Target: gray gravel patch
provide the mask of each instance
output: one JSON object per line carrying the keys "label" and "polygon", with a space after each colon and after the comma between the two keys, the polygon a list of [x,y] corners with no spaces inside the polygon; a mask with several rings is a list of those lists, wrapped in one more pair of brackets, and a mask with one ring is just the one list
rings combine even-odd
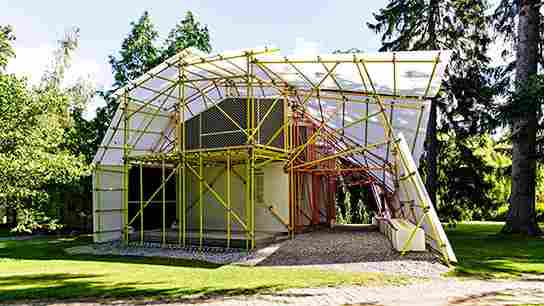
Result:
{"label": "gray gravel patch", "polygon": [[118,241],[109,243],[92,244],[83,246],[74,247],[66,249],[66,253],[73,254],[108,255],[128,256],[137,257],[157,257],[182,259],[203,261],[218,264],[229,264],[233,262],[239,261],[248,256],[248,252],[235,249],[213,248],[209,247],[200,249],[198,248],[186,248],[160,247],[160,244],[148,243],[141,245],[131,244],[127,245],[121,242]]}
{"label": "gray gravel patch", "polygon": [[336,232],[328,230],[297,235],[294,239],[283,242],[274,253],[259,262],[258,266],[274,266],[283,267],[302,266],[316,268],[332,269],[349,272],[381,272],[389,274],[400,274],[421,277],[438,277],[450,269],[441,263],[436,255],[430,252],[411,252],[403,256],[391,247],[390,243],[384,235],[378,232]]}
{"label": "gray gravel patch", "polygon": [[218,264],[232,264],[250,266],[269,266],[281,268],[298,267],[328,269],[346,272],[380,272],[388,274],[399,274],[418,277],[438,277],[448,271],[448,267],[444,266],[432,252],[413,252],[402,256],[391,247],[390,243],[384,235],[378,232],[335,232],[331,230],[323,230],[298,235],[293,239],[270,245],[248,253],[244,250],[209,247],[201,249],[197,248],[161,248],[160,244],[152,243],[126,245],[120,242],[94,244],[66,249],[69,254],[113,255],[147,257],[158,257],[205,261]]}

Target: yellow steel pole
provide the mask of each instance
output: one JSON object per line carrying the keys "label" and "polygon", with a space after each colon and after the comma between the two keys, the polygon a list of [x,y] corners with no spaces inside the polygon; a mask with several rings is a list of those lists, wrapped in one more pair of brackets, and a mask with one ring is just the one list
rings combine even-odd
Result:
{"label": "yellow steel pole", "polygon": [[180,100],[178,121],[178,129],[181,125],[180,132],[178,135],[178,142],[180,147],[181,159],[181,171],[178,171],[178,179],[181,185],[181,208],[178,217],[178,243],[185,246],[186,242],[186,215],[185,217],[187,203],[186,188],[187,183],[186,180],[186,147],[185,114],[186,105],[185,92],[185,82],[184,84],[185,77],[184,70],[180,68],[178,69],[179,85],[179,94]]}
{"label": "yellow steel pole", "polygon": [[227,208],[227,248],[230,248],[231,234],[231,212],[230,214],[231,208],[231,155],[229,150],[227,150],[227,167],[226,180]]}
{"label": "yellow steel pole", "polygon": [[163,185],[162,190],[162,244],[165,245],[166,243],[166,183],[165,178],[166,180],[165,167],[165,161],[163,158],[162,163],[162,181]]}
{"label": "yellow steel pole", "polygon": [[199,182],[199,197],[200,195],[199,204],[199,245],[200,249],[202,249],[203,243],[203,216],[204,194],[204,187],[203,182],[204,178],[203,169],[203,157],[201,152],[198,153],[199,157],[199,175],[201,179]]}
{"label": "yellow steel pole", "polygon": [[128,199],[129,195],[128,191],[129,181],[129,174],[128,151],[129,134],[128,129],[130,128],[130,124],[128,110],[128,102],[127,95],[125,94],[123,95],[124,99],[123,104],[124,104],[123,115],[124,118],[123,133],[123,189],[124,187],[123,194],[123,238],[126,243],[128,240]]}
{"label": "yellow steel pole", "polygon": [[143,180],[143,167],[142,163],[139,164],[139,168],[140,198],[140,243],[143,244],[144,240],[144,209]]}
{"label": "yellow steel pole", "polygon": [[[255,234],[255,158],[255,144],[259,142],[252,138],[251,141],[252,146],[251,150],[250,175],[250,221],[251,249],[255,248],[256,241]],[[251,106],[251,122],[250,129],[247,131],[252,135],[258,134],[259,131],[256,128],[256,110],[257,108],[253,88],[253,63],[252,65],[253,56],[249,54],[248,60],[249,64],[248,69],[249,78],[248,76],[249,85],[249,89],[248,93],[250,98]],[[257,140],[258,138],[261,136],[257,136]],[[270,108],[274,107],[274,105]]]}

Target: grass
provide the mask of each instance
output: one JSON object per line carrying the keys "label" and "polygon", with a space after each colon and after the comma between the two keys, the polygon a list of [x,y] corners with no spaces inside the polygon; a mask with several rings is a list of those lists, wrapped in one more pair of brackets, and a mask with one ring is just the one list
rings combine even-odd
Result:
{"label": "grass", "polygon": [[11,232],[10,228],[6,227],[8,226],[0,225],[0,237],[8,237],[15,236],[15,233]]}
{"label": "grass", "polygon": [[457,256],[459,263],[449,274],[455,276],[464,276],[482,278],[505,278],[516,277],[526,274],[544,275],[544,239],[527,237],[516,235],[503,235],[498,233],[503,226],[503,222],[475,222],[458,224],[456,228],[447,230],[447,234]]}
{"label": "grass", "polygon": [[26,241],[0,241],[0,295],[3,301],[25,299],[115,298],[142,297],[154,299],[161,298],[181,298],[197,294],[206,296],[250,294],[275,291],[287,288],[329,286],[345,284],[375,285],[400,284],[409,282],[409,278],[372,273],[348,273],[311,269],[288,269],[276,268],[224,266],[200,262],[172,259],[81,256],[71,256],[64,253],[64,248],[89,243],[89,238],[40,238]]}

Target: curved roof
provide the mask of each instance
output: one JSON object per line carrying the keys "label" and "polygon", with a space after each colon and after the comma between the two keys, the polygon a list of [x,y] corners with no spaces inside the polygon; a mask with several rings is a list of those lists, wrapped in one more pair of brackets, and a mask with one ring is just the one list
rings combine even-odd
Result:
{"label": "curved roof", "polygon": [[[328,128],[339,131],[354,144],[363,146],[383,142],[388,137],[382,118],[373,115],[381,112],[383,107],[395,132],[403,132],[407,140],[412,146],[412,153],[417,161],[422,152],[423,141],[428,114],[428,98],[435,96],[439,89],[450,55],[450,51],[424,51],[346,54],[326,54],[309,57],[288,57],[280,55],[278,50],[264,47],[208,55],[191,49],[182,51],[117,91],[113,94],[122,102],[93,161],[99,164],[122,165],[122,145],[126,135],[132,155],[159,152],[168,152],[172,149],[175,136],[174,116],[182,99],[187,103],[182,116],[187,120],[230,96],[244,97],[248,95],[248,82],[254,97],[269,97],[286,96],[306,114],[318,122],[326,122]],[[388,146],[377,146],[369,150],[385,161],[391,160],[391,151]],[[125,104],[128,121],[127,135],[123,134]]]}

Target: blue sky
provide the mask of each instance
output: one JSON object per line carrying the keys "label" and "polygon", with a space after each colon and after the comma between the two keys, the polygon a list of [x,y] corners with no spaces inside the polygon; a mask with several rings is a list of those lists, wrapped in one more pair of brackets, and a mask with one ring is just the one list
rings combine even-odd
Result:
{"label": "blue sky", "polygon": [[8,68],[11,72],[25,74],[37,78],[47,63],[56,41],[71,26],[81,27],[81,39],[80,48],[74,60],[71,78],[80,74],[92,76],[99,87],[109,87],[111,83],[111,73],[107,59],[108,55],[117,53],[122,40],[128,34],[130,21],[136,21],[145,9],[149,11],[161,35],[165,36],[168,32],[184,15],[187,10],[191,10],[201,22],[209,26],[213,51],[230,50],[265,45],[272,45],[280,48],[285,55],[301,49],[316,49],[321,52],[330,52],[334,50],[355,47],[368,51],[375,51],[379,45],[376,35],[365,28],[364,23],[372,19],[372,13],[385,5],[386,0],[363,1],[328,1],[324,0],[304,1],[189,1],[157,0],[109,1],[99,0],[89,1],[59,0],[55,1],[5,0],[0,2],[0,19],[2,24],[11,24],[15,29],[17,40],[15,44],[18,57]]}

